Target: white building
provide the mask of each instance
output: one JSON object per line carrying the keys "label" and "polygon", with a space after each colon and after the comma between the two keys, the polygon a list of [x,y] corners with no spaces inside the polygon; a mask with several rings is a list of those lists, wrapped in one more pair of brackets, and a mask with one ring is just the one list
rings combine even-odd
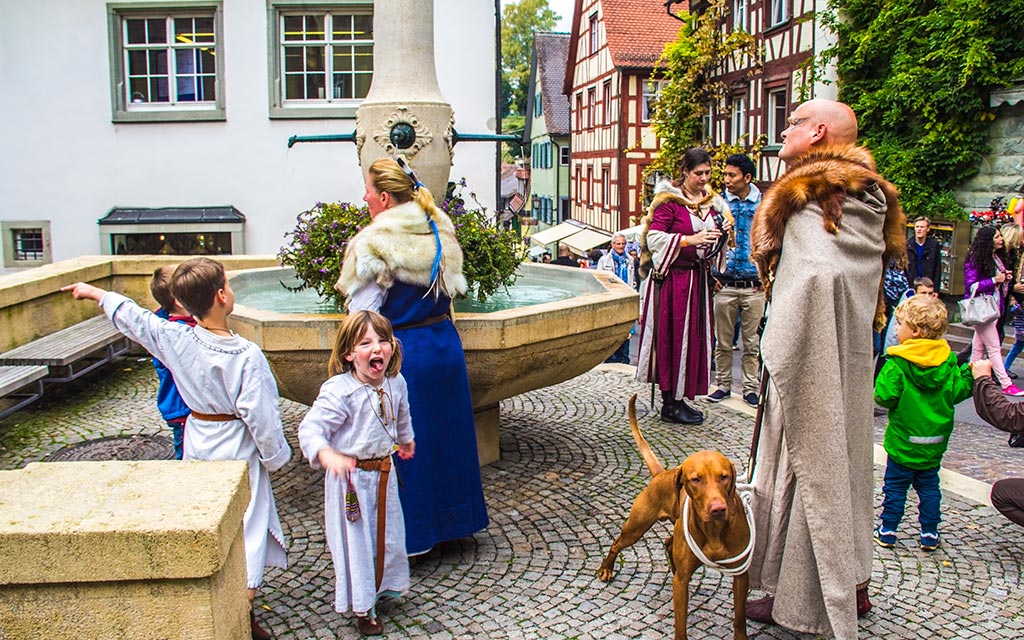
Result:
{"label": "white building", "polygon": [[[275,254],[299,213],[319,201],[361,201],[363,187],[354,144],[343,142],[286,146],[290,136],[348,133],[355,130],[355,110],[369,87],[373,66],[372,2],[304,0],[50,0],[46,2],[7,2],[0,25],[0,150],[0,212],[4,267],[32,266],[85,254],[152,251],[152,244],[178,252],[189,243],[210,253]],[[436,63],[441,91],[454,108],[456,130],[461,133],[493,133],[495,122],[497,1],[435,0]],[[452,178],[465,177],[486,206],[494,207],[496,186],[497,144],[465,141],[456,146]]]}

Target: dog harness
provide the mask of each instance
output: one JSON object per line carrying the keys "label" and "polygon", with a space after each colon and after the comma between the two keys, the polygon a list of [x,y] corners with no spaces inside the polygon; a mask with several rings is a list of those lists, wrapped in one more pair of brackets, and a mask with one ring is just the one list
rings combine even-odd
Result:
{"label": "dog harness", "polygon": [[[746,548],[736,556],[716,562],[709,559],[703,552],[693,539],[689,528],[688,517],[690,509],[690,498],[688,494],[683,502],[681,517],[684,537],[689,548],[704,565],[725,575],[734,576],[743,574],[748,570],[752,560],[755,537],[755,527],[751,505],[752,493],[744,490],[739,493],[744,509],[744,513],[748,523],[750,534]],[[722,565],[731,564],[737,562],[742,563],[734,567],[727,567]]]}

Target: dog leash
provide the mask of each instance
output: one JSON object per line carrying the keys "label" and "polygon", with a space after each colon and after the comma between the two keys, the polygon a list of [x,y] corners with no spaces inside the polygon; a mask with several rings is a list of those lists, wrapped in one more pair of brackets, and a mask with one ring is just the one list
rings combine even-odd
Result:
{"label": "dog leash", "polygon": [[[690,501],[688,494],[684,501],[681,517],[685,540],[691,551],[704,565],[725,575],[732,576],[740,575],[747,572],[752,561],[753,556],[752,552],[755,540],[755,526],[751,504],[752,496],[750,492],[743,491],[739,493],[750,532],[749,540],[745,549],[736,556],[716,562],[709,559],[694,541],[689,529],[688,520]],[[741,561],[739,566],[731,567],[722,565]]]}

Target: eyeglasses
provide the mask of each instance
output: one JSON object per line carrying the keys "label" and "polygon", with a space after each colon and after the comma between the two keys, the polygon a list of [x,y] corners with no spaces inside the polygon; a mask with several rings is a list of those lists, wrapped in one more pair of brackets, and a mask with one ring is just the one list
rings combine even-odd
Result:
{"label": "eyeglasses", "polygon": [[798,126],[809,119],[809,117],[804,117],[800,118],[788,118],[787,123],[790,127],[794,127]]}

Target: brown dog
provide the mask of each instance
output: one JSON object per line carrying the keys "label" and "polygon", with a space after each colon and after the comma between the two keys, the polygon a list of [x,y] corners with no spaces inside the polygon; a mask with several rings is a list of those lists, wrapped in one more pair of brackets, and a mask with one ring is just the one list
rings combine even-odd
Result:
{"label": "brown dog", "polygon": [[[634,394],[629,401],[629,417],[631,430],[645,462],[653,477],[650,483],[636,498],[620,535],[612,545],[598,572],[599,579],[608,582],[613,577],[615,560],[619,553],[639,540],[657,520],[671,520],[674,524],[673,534],[664,543],[673,572],[673,595],[675,634],[676,640],[687,639],[688,587],[692,574],[703,563],[688,546],[683,529],[682,508],[688,496],[689,502],[687,519],[691,538],[709,561],[716,562],[735,558],[749,546],[750,532],[742,501],[737,492],[734,466],[722,453],[705,450],[692,454],[679,467],[665,471],[641,433],[636,419]],[[745,571],[733,577],[734,616],[733,620],[734,640],[746,640],[745,604],[749,583],[749,574]],[[743,564],[739,559],[726,565],[732,567]]]}

